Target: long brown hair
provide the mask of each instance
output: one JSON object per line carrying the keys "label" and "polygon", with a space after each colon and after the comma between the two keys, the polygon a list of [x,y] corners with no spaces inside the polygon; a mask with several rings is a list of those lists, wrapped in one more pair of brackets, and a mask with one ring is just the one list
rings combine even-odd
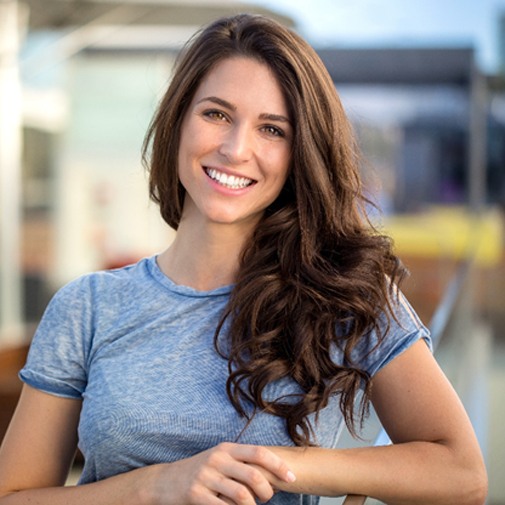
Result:
{"label": "long brown hair", "polygon": [[[352,360],[351,353],[359,341],[375,330],[382,336],[387,329],[379,328],[378,320],[381,313],[392,315],[390,306],[391,286],[403,276],[404,270],[392,249],[390,240],[376,232],[366,219],[364,209],[367,202],[363,194],[359,173],[359,154],[352,131],[330,76],[316,53],[302,38],[276,22],[263,17],[244,14],[215,21],[197,35],[182,53],[170,84],[147,133],[143,151],[144,162],[150,173],[150,197],[159,204],[162,218],[177,230],[184,200],[184,190],[177,176],[177,158],[182,120],[199,84],[216,63],[226,58],[240,56],[253,58],[269,66],[276,76],[286,98],[294,126],[290,174],[281,194],[267,210],[244,249],[236,282],[220,326],[216,329],[216,341],[225,319],[229,320],[229,374],[227,389],[230,400],[239,413],[250,418],[249,406],[285,418],[288,432],[297,445],[312,444],[313,430],[308,417],[324,408],[333,395],[340,394],[340,406],[347,425],[355,434],[356,410],[362,420],[370,399],[370,377]],[[288,377],[296,382],[301,392],[296,398],[265,400],[263,393],[268,384]],[[337,364],[332,357],[335,346],[343,350],[343,361]],[[361,388],[365,391],[358,410],[354,407],[356,395]]]}

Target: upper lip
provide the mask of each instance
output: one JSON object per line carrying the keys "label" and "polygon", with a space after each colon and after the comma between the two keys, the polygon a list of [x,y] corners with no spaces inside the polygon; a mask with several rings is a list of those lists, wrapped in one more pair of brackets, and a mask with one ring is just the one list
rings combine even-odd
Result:
{"label": "upper lip", "polygon": [[230,170],[224,167],[212,165],[203,165],[204,170],[209,170],[213,169],[217,171],[225,174],[228,176],[233,176],[237,178],[244,178],[248,179],[252,181],[257,181],[254,178],[242,173],[238,173]]}

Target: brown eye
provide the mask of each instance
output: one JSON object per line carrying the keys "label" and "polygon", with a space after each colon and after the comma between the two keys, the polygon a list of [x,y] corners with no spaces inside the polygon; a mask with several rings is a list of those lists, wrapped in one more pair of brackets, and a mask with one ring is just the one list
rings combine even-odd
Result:
{"label": "brown eye", "polygon": [[221,111],[212,109],[213,110],[204,111],[203,116],[204,116],[217,121],[225,121],[227,120],[227,116]]}
{"label": "brown eye", "polygon": [[285,134],[283,130],[275,126],[271,125],[267,125],[263,127],[263,131],[269,135],[275,136],[278,137],[285,137]]}

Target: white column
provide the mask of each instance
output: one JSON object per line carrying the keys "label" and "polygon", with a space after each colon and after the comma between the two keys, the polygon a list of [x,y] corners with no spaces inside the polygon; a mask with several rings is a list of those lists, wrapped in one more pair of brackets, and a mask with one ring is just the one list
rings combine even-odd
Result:
{"label": "white column", "polygon": [[18,59],[20,35],[20,18],[17,0],[0,0],[0,346],[14,344],[22,338],[22,300],[20,254],[21,201],[20,196],[21,170],[21,87],[20,83]]}

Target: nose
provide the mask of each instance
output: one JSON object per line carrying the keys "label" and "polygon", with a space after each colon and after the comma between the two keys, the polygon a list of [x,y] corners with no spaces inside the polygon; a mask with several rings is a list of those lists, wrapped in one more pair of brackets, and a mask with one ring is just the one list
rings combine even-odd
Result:
{"label": "nose", "polygon": [[241,164],[250,160],[253,153],[253,144],[252,133],[246,124],[241,125],[235,125],[226,132],[219,149],[220,154],[224,156],[230,164]]}

